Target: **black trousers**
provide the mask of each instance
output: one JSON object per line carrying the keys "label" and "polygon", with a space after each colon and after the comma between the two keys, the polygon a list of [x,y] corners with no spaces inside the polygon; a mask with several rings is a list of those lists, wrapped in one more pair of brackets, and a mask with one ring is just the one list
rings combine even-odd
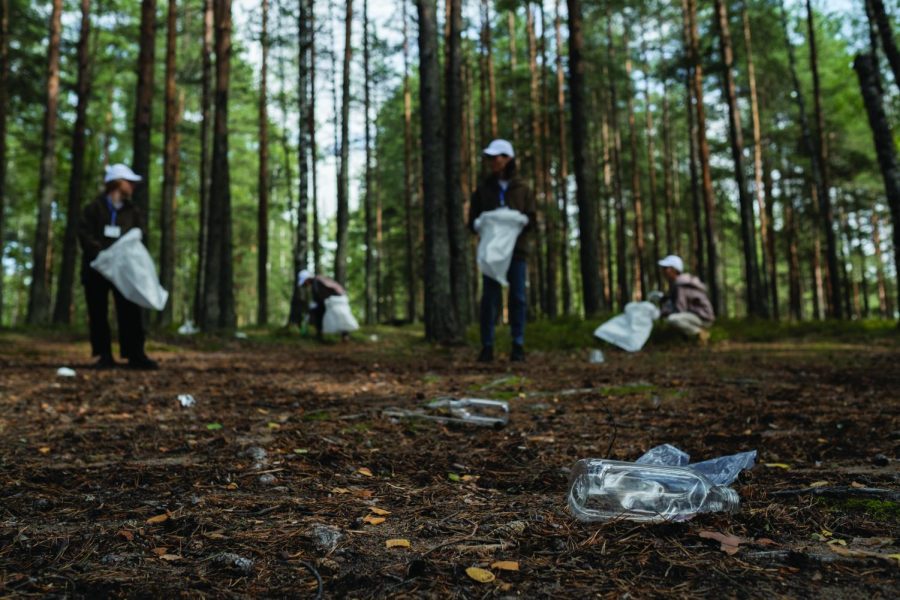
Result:
{"label": "black trousers", "polygon": [[112,355],[111,346],[111,334],[108,319],[108,302],[110,290],[112,292],[115,304],[121,357],[125,359],[144,357],[145,332],[143,326],[141,308],[125,298],[111,283],[95,270],[88,268],[83,277],[89,319],[90,337],[93,356]]}

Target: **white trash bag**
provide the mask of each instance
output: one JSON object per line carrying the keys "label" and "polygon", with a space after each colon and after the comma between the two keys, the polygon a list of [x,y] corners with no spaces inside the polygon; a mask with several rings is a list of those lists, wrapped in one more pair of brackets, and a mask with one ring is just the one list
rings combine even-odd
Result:
{"label": "white trash bag", "polygon": [[474,228],[480,237],[477,253],[477,260],[479,268],[483,274],[495,280],[504,286],[508,286],[507,275],[512,258],[516,242],[521,232],[530,220],[526,215],[516,210],[502,207],[494,210],[484,212],[474,221]]}
{"label": "white trash bag", "polygon": [[160,311],[165,307],[169,294],[160,284],[153,261],[145,246],[141,242],[142,236],[140,228],[133,228],[126,233],[108,248],[100,252],[90,265],[112,283],[125,298],[142,307]]}
{"label": "white trash bag", "polygon": [[624,313],[613,318],[603,324],[595,330],[594,336],[617,346],[629,352],[636,352],[641,350],[650,336],[653,326],[653,321],[660,317],[659,307],[650,302],[633,302],[626,304]]}
{"label": "white trash bag", "polygon": [[325,300],[325,313],[323,321],[323,334],[332,334],[356,331],[359,329],[359,324],[352,314],[347,296],[331,296]]}

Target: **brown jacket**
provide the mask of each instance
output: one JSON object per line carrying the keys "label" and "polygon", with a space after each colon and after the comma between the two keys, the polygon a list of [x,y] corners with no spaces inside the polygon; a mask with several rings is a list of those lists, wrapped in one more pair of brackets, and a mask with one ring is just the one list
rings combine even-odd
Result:
{"label": "brown jacket", "polygon": [[715,319],[714,310],[707,296],[707,287],[697,277],[687,273],[681,273],[672,284],[669,291],[662,304],[661,315],[666,317],[674,313],[690,312],[694,314],[707,323],[712,323]]}
{"label": "brown jacket", "polygon": [[[520,177],[513,177],[509,184],[505,198],[506,206],[523,213],[528,217],[529,222],[518,237],[513,256],[516,259],[524,260],[528,258],[531,238],[530,232],[534,229],[536,221],[536,203],[533,193]],[[501,206],[500,197],[501,190],[498,179],[494,174],[484,179],[472,195],[468,223],[469,228],[474,232],[474,222],[482,212],[494,210]]]}
{"label": "brown jacket", "polygon": [[345,296],[347,291],[335,280],[323,275],[317,275],[313,278],[312,285],[312,297],[319,305],[324,306],[324,301],[328,298],[334,296]]}
{"label": "brown jacket", "polygon": [[[82,249],[82,264],[81,275],[83,281],[90,268],[90,264],[96,257],[98,253],[112,245],[117,239],[104,236],[104,227],[112,224],[112,217],[105,195],[101,195],[84,207],[78,226],[78,235]],[[139,210],[130,200],[124,200],[122,208],[116,211],[116,225],[120,227],[121,236],[133,228],[143,228],[143,219]]]}

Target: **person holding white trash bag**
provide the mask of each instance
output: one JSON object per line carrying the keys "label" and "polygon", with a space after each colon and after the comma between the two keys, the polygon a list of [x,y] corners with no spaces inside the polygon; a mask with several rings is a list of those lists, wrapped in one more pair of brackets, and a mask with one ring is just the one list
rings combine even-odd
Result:
{"label": "person holding white trash bag", "polygon": [[84,208],[78,227],[79,237],[82,249],[81,281],[84,286],[88,311],[92,355],[98,357],[95,368],[112,368],[117,366],[112,354],[110,329],[108,321],[108,299],[111,290],[115,302],[121,357],[128,360],[128,367],[146,370],[158,369],[158,364],[144,354],[145,337],[140,306],[124,297],[111,282],[90,265],[101,252],[106,250],[130,230],[142,228],[143,217],[138,209],[130,200],[134,188],[143,179],[124,164],[116,164],[107,167],[104,179],[104,193]]}
{"label": "person holding white trash bag", "polygon": [[685,336],[698,338],[703,343],[708,342],[710,328],[715,319],[714,309],[708,298],[706,286],[695,276],[684,272],[683,260],[678,255],[669,255],[658,262],[661,272],[670,285],[669,292],[663,296],[659,291],[651,295],[661,301],[661,316]]}
{"label": "person holding white trash bag", "polygon": [[479,265],[483,274],[483,291],[480,309],[480,323],[482,348],[478,362],[492,362],[494,355],[494,328],[500,306],[503,285],[509,285],[509,318],[512,336],[511,361],[520,362],[525,360],[524,341],[526,310],[526,278],[530,241],[530,232],[534,227],[536,216],[536,206],[533,193],[524,181],[516,175],[515,153],[512,144],[507,140],[495,139],[484,149],[483,154],[489,173],[474,192],[471,201],[468,225],[473,232],[482,235],[479,247]]}
{"label": "person holding white trash bag", "polygon": [[311,288],[310,318],[317,331],[317,339],[322,342],[324,333],[340,333],[343,341],[349,340],[349,332],[357,330],[359,326],[350,309],[346,291],[337,281],[328,277],[314,274],[304,269],[298,273],[297,282],[298,286]]}

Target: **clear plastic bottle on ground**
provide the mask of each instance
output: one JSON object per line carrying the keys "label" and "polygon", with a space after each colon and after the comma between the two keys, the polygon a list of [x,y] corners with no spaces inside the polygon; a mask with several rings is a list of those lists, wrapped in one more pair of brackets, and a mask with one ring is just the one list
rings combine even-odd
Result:
{"label": "clear plastic bottle on ground", "polygon": [[714,512],[736,512],[739,507],[739,496],[733,489],[712,483],[703,475],[687,468],[676,466],[632,463],[600,459],[582,459],[573,466],[569,481],[568,502],[571,511],[576,518],[583,521],[602,521],[618,519],[653,522],[687,520],[699,513]]}

